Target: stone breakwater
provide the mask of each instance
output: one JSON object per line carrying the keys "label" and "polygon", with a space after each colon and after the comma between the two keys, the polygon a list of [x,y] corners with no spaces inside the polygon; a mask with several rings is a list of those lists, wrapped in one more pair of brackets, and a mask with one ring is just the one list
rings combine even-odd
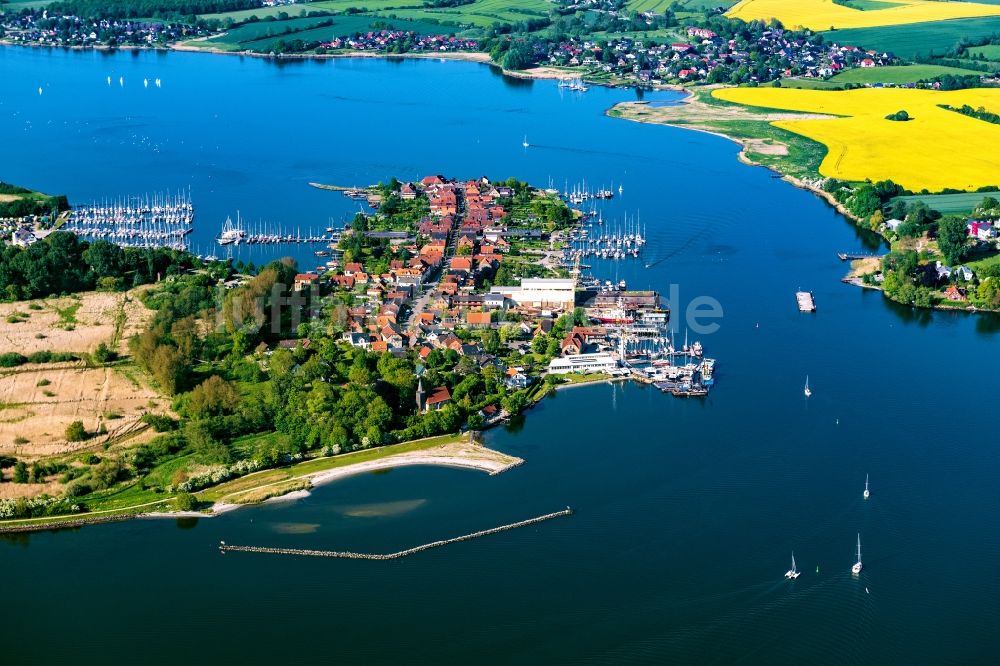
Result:
{"label": "stone breakwater", "polygon": [[564,510],[547,514],[533,518],[472,533],[448,539],[436,541],[393,553],[384,554],[370,553],[359,553],[347,551],[337,551],[230,545],[220,542],[219,550],[223,552],[241,552],[349,559],[378,560],[393,560],[416,554],[430,549],[470,540],[536,524],[553,519],[571,515],[574,511],[568,507]]}

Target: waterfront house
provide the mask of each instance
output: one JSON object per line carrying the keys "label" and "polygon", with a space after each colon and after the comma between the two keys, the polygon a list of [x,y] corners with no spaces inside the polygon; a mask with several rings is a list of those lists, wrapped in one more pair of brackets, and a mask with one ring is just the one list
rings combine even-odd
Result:
{"label": "waterfront house", "polygon": [[960,288],[955,285],[951,285],[944,291],[944,295],[947,300],[957,302],[963,302],[967,300],[966,290]]}
{"label": "waterfront house", "polygon": [[553,359],[548,366],[548,374],[566,374],[577,373],[581,374],[600,373],[618,374],[619,368],[618,362],[612,355],[605,353],[586,353],[571,356]]}

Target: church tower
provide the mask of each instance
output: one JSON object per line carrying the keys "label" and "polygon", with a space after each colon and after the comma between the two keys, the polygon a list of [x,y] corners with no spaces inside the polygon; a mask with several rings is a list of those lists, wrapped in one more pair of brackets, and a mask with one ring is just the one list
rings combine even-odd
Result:
{"label": "church tower", "polygon": [[422,387],[422,379],[418,379],[418,386],[416,392],[416,404],[418,413],[423,412],[424,408],[425,393]]}

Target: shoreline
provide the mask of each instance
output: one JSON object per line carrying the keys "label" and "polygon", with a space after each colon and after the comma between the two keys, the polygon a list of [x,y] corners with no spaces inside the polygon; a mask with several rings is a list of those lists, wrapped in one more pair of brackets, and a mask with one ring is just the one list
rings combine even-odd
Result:
{"label": "shoreline", "polygon": [[[151,503],[102,512],[72,514],[0,521],[0,534],[43,531],[81,527],[87,525],[136,519],[212,518],[244,507],[265,503],[292,502],[309,496],[312,488],[356,475],[395,468],[417,466],[442,467],[480,471],[494,476],[524,464],[525,460],[481,445],[468,443],[463,439],[421,450],[392,453],[380,458],[344,464],[333,468],[317,470],[243,488],[222,495],[203,511],[140,510],[145,507],[165,504],[174,498],[168,497]],[[305,481],[309,483],[308,489],[298,488],[255,502],[242,503],[227,501],[249,493],[287,484],[295,481]],[[274,473],[276,467],[234,479],[228,483],[240,482],[259,474]],[[344,459],[340,456],[304,461],[298,465],[315,465],[318,460],[338,461]],[[224,487],[224,483],[198,492],[209,492]],[[410,444],[423,440],[413,440],[401,444]]]}
{"label": "shoreline", "polygon": [[[719,130],[706,127],[661,119],[646,120],[621,114],[617,115],[611,113],[623,103],[619,103],[607,110],[604,115],[617,119],[646,124],[653,124],[673,127],[679,129],[705,133],[728,140],[740,146],[740,150],[737,154],[738,161],[749,166],[764,168],[780,176],[782,180],[796,187],[810,192],[822,199],[841,214],[857,224],[862,221],[840,203],[829,193],[799,177],[781,171],[777,166],[761,163],[751,158],[748,153],[754,149],[756,139],[744,137],[736,137]],[[687,96],[680,100],[679,104],[685,104],[692,108],[703,105],[696,97],[692,90],[676,85],[673,89],[687,93]],[[627,105],[647,105],[647,102],[626,102]],[[826,179],[823,175],[817,172],[817,178]]]}

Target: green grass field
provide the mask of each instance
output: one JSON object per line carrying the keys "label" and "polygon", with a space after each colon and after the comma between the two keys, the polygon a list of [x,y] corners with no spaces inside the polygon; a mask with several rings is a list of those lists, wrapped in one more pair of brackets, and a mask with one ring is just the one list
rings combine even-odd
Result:
{"label": "green grass field", "polygon": [[926,56],[931,52],[940,55],[954,47],[963,36],[972,39],[990,36],[994,33],[1000,33],[1000,17],[967,19],[882,27],[838,30],[822,33],[827,41],[860,46],[865,48],[891,52],[904,59],[912,59],[918,54]]}
{"label": "green grass field", "polygon": [[1000,267],[1000,254],[994,254],[994,255],[966,262],[966,263],[977,275],[981,275],[985,270],[990,269],[990,272]]}
{"label": "green grass field", "polygon": [[27,0],[25,1],[16,1],[4,3],[0,3],[0,11],[19,11],[22,9],[27,9],[40,8],[51,4],[56,0]]}
{"label": "green grass field", "polygon": [[898,198],[910,204],[917,202],[923,202],[929,207],[942,213],[969,213],[985,198],[989,196],[998,197],[998,193],[962,193],[960,194],[918,195],[900,197]]}
{"label": "green grass field", "polygon": [[809,78],[785,78],[781,80],[781,87],[790,88],[816,90],[843,90],[843,83],[834,83],[833,80],[828,80]]}
{"label": "green grass field", "polygon": [[331,20],[328,16],[327,17],[299,18],[282,21],[263,21],[243,25],[228,31],[224,34],[205,40],[206,44],[223,48],[227,46],[238,48],[246,48],[241,45],[271,37],[283,37],[287,39],[293,39],[292,33],[307,30],[321,22]]}
{"label": "green grass field", "polygon": [[888,67],[881,67],[865,69],[861,68],[851,69],[836,75],[830,79],[831,84],[840,85],[848,83],[903,83],[916,82],[950,74],[956,76],[979,75],[983,73],[973,70],[935,65],[924,65],[920,64]]}
{"label": "green grass field", "polygon": [[1000,44],[993,44],[968,48],[967,52],[972,55],[977,57],[983,55],[987,60],[994,61],[1000,61]]}
{"label": "green grass field", "polygon": [[[477,0],[471,4],[455,7],[435,8],[383,9],[373,13],[385,17],[395,17],[417,21],[431,19],[463,26],[472,26],[485,29],[495,23],[513,23],[533,19],[539,19],[547,17],[553,5],[545,0]],[[365,5],[364,0],[358,0],[357,4]],[[410,4],[403,0],[396,4]],[[345,0],[335,0],[340,3]]]}
{"label": "green grass field", "polygon": [[411,21],[364,15],[336,16],[333,25],[314,28],[297,32],[289,35],[279,35],[242,43],[240,47],[257,52],[269,52],[279,40],[301,39],[306,42],[315,41],[329,41],[336,37],[343,37],[352,35],[358,32],[366,32],[372,29],[372,23],[377,22],[381,24],[387,23],[394,29],[413,31],[422,34],[433,34],[448,33],[449,29],[436,23],[431,23],[424,21]]}
{"label": "green grass field", "polygon": [[221,20],[232,19],[236,24],[255,16],[261,19],[268,17],[276,17],[282,13],[286,14],[290,17],[299,17],[310,11],[318,11],[324,8],[316,7],[317,3],[298,3],[294,5],[286,5],[271,7],[260,7],[252,9],[198,15],[204,19],[217,19]]}
{"label": "green grass field", "polygon": [[645,12],[650,11],[658,13],[662,13],[672,5],[675,4],[680,5],[680,11],[691,12],[700,12],[718,7],[723,7],[728,8],[736,4],[737,0],[630,0],[627,4],[628,9],[640,12]]}

